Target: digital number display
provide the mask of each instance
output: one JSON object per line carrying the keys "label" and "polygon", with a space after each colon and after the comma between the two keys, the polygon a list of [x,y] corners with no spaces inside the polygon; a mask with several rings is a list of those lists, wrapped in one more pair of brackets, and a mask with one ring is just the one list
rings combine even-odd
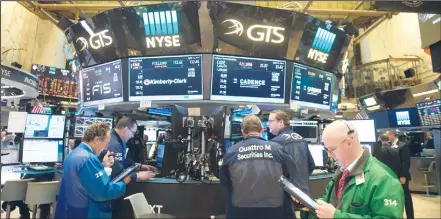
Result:
{"label": "digital number display", "polygon": [[430,101],[429,101],[417,104],[418,113],[420,121],[422,126],[428,126],[441,125],[441,99]]}

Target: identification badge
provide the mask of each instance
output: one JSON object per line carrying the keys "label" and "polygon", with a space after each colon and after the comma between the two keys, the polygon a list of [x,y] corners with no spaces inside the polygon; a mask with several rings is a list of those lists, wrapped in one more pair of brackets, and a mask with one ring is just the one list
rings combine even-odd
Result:
{"label": "identification badge", "polygon": [[360,173],[362,174],[356,176],[356,185],[359,185],[364,183],[365,181],[364,177],[364,173]]}

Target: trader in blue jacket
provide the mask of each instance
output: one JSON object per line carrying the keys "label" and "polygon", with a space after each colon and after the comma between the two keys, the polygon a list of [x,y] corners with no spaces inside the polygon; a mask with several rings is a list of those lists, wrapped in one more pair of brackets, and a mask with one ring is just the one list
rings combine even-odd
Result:
{"label": "trader in blue jacket", "polygon": [[103,164],[108,167],[113,164],[113,160],[109,156],[110,152],[105,156],[102,163],[97,157],[107,146],[110,140],[110,127],[104,123],[97,123],[88,127],[84,133],[83,142],[68,155],[64,162],[63,171],[64,171],[60,187],[55,214],[54,218],[111,218],[112,213],[110,200],[115,199],[124,195],[128,183],[136,181],[136,177],[127,177],[122,181],[114,183],[110,182],[110,178],[105,171]]}
{"label": "trader in blue jacket", "polygon": [[227,209],[226,218],[295,218],[292,206],[292,202],[289,196],[278,183],[278,181],[282,175],[288,178],[295,174],[292,169],[293,163],[292,159],[282,146],[276,143],[267,141],[262,138],[263,128],[260,119],[254,115],[247,115],[242,122],[242,130],[245,140],[230,147],[226,153],[220,171],[220,181],[228,189],[227,198]]}
{"label": "trader in blue jacket", "polygon": [[283,146],[284,148],[293,159],[295,171],[296,175],[291,176],[290,180],[294,181],[303,192],[309,195],[309,177],[315,168],[315,164],[311,154],[308,147],[308,144],[304,138],[298,134],[292,131],[290,127],[290,120],[288,115],[285,111],[277,110],[270,113],[268,123],[269,131],[273,134],[277,136],[270,140]]}

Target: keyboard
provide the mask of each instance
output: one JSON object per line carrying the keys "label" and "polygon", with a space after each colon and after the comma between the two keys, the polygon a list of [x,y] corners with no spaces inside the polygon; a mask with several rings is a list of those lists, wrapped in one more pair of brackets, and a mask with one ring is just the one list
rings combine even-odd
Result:
{"label": "keyboard", "polygon": [[37,166],[29,166],[28,169],[32,170],[41,171],[48,170],[52,170],[56,168],[54,167],[52,167],[41,165]]}
{"label": "keyboard", "polygon": [[311,175],[317,175],[326,174],[329,172],[326,170],[322,170],[317,169],[313,170],[313,171]]}

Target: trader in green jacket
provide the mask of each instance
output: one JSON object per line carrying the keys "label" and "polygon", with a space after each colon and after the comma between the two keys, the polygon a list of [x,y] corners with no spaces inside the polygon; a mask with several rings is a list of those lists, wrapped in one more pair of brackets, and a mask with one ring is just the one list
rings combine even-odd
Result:
{"label": "trader in green jacket", "polygon": [[404,194],[400,183],[394,175],[392,170],[372,156],[367,149],[362,147],[359,142],[357,130],[349,123],[343,120],[338,120],[327,126],[323,133],[323,142],[328,153],[339,165],[334,177],[328,184],[326,188],[326,193],[321,199],[317,200],[316,211],[316,215],[309,212],[302,212],[302,218],[306,217],[331,218],[403,218],[404,202]]}

